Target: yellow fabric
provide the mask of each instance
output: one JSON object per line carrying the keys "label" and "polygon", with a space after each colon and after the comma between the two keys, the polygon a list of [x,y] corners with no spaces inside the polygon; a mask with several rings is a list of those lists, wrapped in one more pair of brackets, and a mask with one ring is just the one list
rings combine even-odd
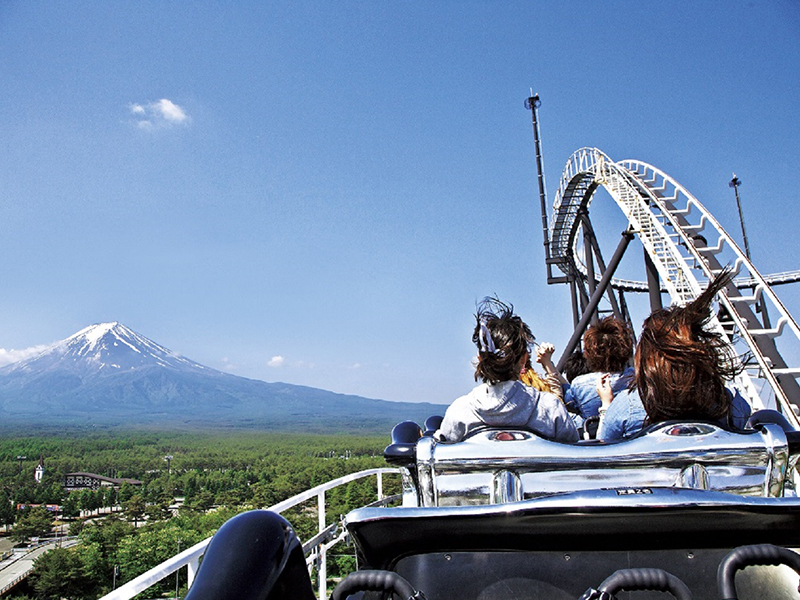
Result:
{"label": "yellow fabric", "polygon": [[532,369],[527,369],[521,373],[519,378],[522,383],[540,391],[550,392],[563,401],[563,389],[557,375],[547,375],[545,380]]}
{"label": "yellow fabric", "polygon": [[549,386],[533,369],[527,369],[520,374],[520,381],[529,386],[541,391],[551,391]]}

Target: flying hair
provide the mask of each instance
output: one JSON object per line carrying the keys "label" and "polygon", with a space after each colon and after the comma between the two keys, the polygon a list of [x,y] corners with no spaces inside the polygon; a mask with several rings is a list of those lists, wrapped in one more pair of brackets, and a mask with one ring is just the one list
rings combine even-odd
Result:
{"label": "flying hair", "polygon": [[717,420],[730,414],[730,402],[724,383],[733,379],[743,368],[731,345],[722,333],[710,329],[709,324],[713,316],[711,308],[715,295],[733,280],[731,269],[724,269],[695,300],[682,307],[673,307],[656,311],[645,320],[635,356],[635,384],[651,424],[673,419]]}
{"label": "flying hair", "polygon": [[495,297],[486,297],[478,304],[475,315],[476,323],[472,338],[478,349],[478,354],[474,380],[480,379],[489,384],[518,379],[523,360],[535,338],[530,329],[513,311],[513,305],[504,303]]}

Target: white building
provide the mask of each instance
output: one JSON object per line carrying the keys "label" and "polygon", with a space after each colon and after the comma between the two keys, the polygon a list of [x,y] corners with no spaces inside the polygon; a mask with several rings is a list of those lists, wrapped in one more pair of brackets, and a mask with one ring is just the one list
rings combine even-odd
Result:
{"label": "white building", "polygon": [[35,479],[37,483],[41,482],[45,471],[44,464],[43,456],[40,455],[40,459],[38,464],[35,470]]}

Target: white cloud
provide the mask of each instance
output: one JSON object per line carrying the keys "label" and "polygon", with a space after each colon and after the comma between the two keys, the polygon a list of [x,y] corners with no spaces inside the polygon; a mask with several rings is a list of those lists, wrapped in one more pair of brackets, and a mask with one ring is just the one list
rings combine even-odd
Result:
{"label": "white cloud", "polygon": [[18,350],[12,349],[7,350],[0,347],[0,366],[4,366],[22,360],[35,356],[51,347],[48,345],[40,345],[32,347]]}
{"label": "white cloud", "polygon": [[151,130],[157,128],[165,128],[177,125],[187,125],[192,121],[185,109],[168,99],[164,98],[157,101],[144,104],[136,103],[130,103],[129,108],[130,113],[134,118],[135,124],[138,129]]}
{"label": "white cloud", "polygon": [[235,364],[230,361],[227,357],[223,357],[221,360],[223,370],[228,372],[232,372],[237,371],[239,367]]}
{"label": "white cloud", "polygon": [[174,123],[182,123],[188,120],[188,116],[182,108],[171,101],[167,99],[162,99],[152,105],[157,112],[167,121]]}
{"label": "white cloud", "polygon": [[279,355],[275,355],[269,360],[267,364],[270,367],[277,368],[283,366],[285,363],[285,358]]}

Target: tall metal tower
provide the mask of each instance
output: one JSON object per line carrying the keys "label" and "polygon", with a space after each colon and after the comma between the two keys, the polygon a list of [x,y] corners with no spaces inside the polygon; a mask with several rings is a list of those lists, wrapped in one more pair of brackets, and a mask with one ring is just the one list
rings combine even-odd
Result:
{"label": "tall metal tower", "polygon": [[745,226],[738,188],[742,183],[740,179],[733,172],[732,179],[728,185],[734,189],[743,238],[745,249],[745,253],[748,260],[751,260],[751,255],[747,236]]}

